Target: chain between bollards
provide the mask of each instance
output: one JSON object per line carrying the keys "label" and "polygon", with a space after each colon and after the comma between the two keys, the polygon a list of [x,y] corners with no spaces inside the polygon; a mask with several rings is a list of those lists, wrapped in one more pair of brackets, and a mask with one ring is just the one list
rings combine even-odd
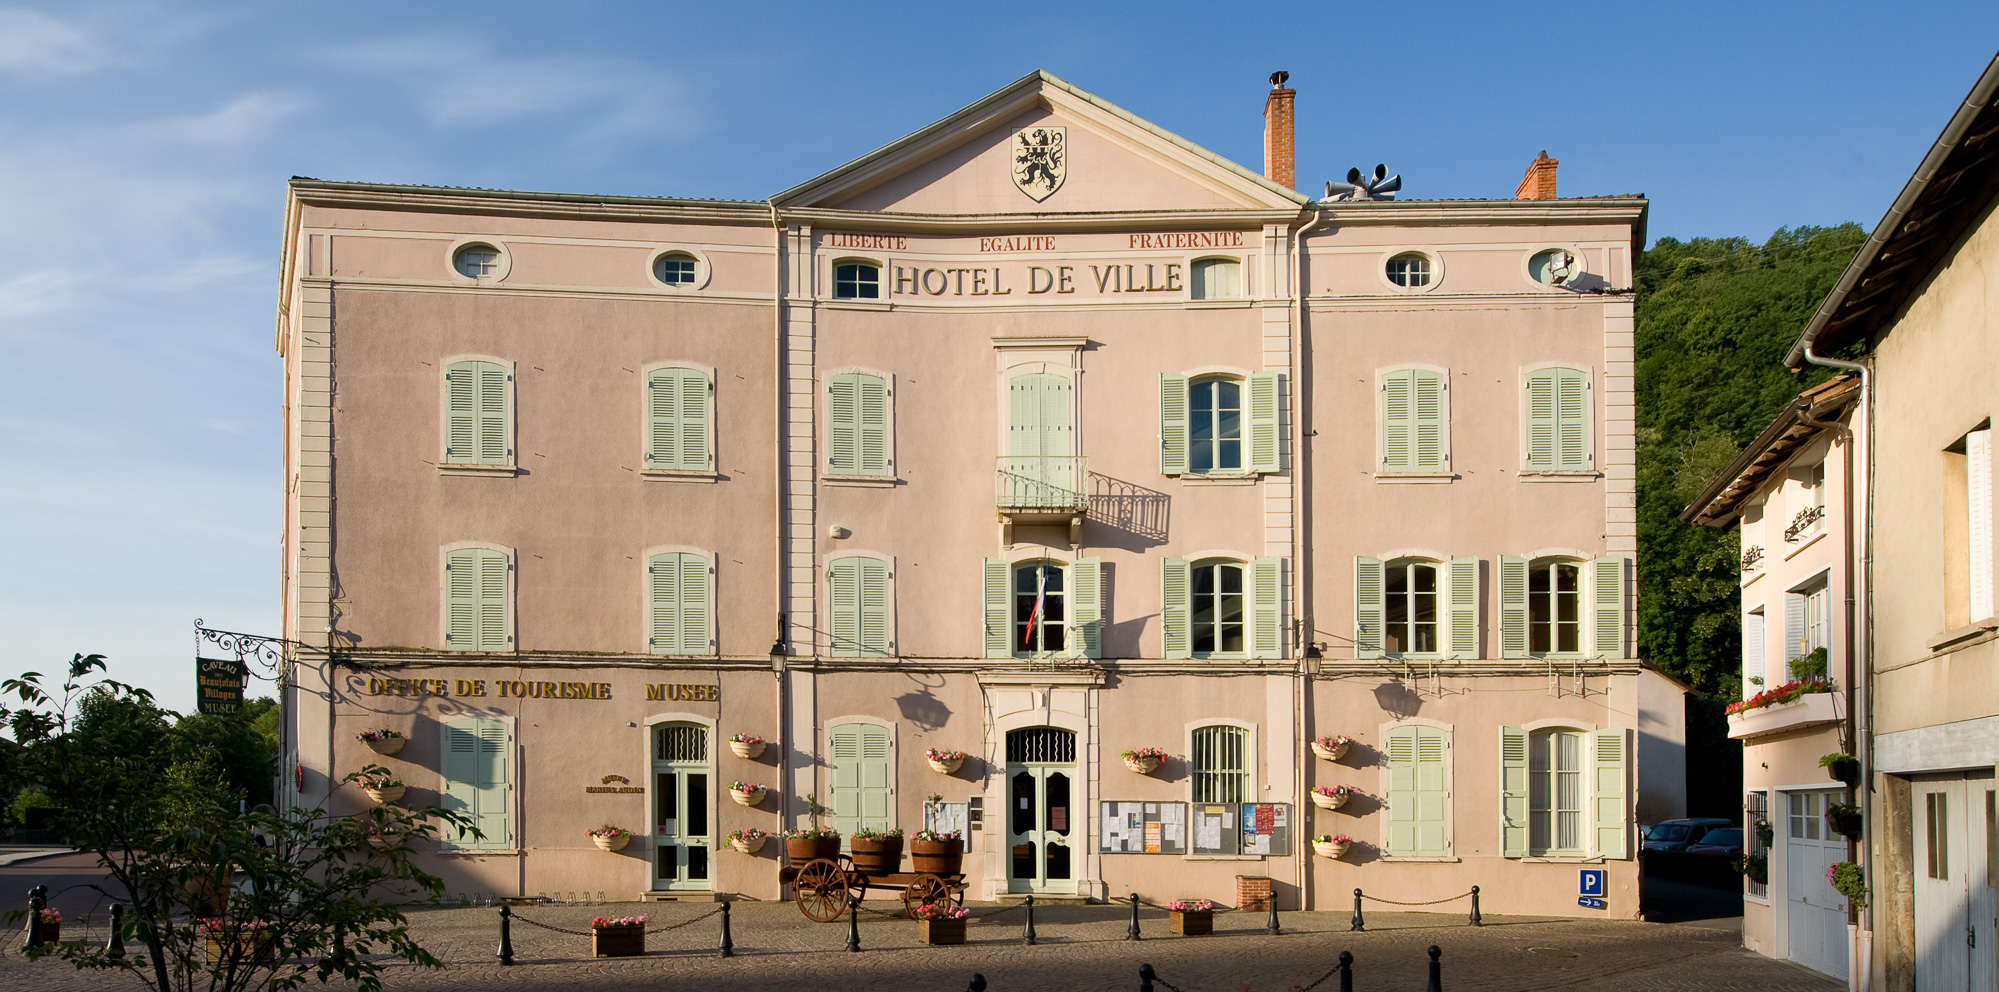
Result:
{"label": "chain between bollards", "polygon": [[511,940],[511,920],[513,915],[509,906],[503,903],[499,910],[500,922],[500,940],[496,955],[502,966],[510,966],[514,964],[514,953]]}
{"label": "chain between bollards", "polygon": [[1471,901],[1471,907],[1469,917],[1469,926],[1482,926],[1482,918],[1480,910],[1480,886],[1474,885],[1470,889]]}
{"label": "chain between bollards", "polygon": [[1024,897],[1025,917],[1023,935],[1024,945],[1033,946],[1037,944],[1037,936],[1034,923],[1034,898],[1032,894],[1028,894]]}
{"label": "chain between bollards", "polygon": [[1440,947],[1431,944],[1427,952],[1430,959],[1428,970],[1428,982],[1425,992],[1442,992],[1440,973]]}
{"label": "chain between bollards", "polygon": [[721,906],[721,932],[718,957],[728,958],[734,956],[731,929],[731,917],[730,902],[724,901]]}
{"label": "chain between bollards", "polygon": [[122,937],[122,922],[125,910],[121,903],[113,903],[110,909],[110,930],[105,949],[105,956],[113,961],[122,960],[126,955]]}
{"label": "chain between bollards", "polygon": [[845,950],[858,953],[861,949],[858,928],[858,914],[860,910],[860,899],[850,897],[848,918],[849,922],[848,935]]}
{"label": "chain between bollards", "polygon": [[1355,888],[1353,892],[1354,896],[1354,904],[1350,927],[1350,931],[1365,931],[1365,924],[1362,903],[1363,894],[1361,888]]}
{"label": "chain between bollards", "polygon": [[[1130,896],[1131,908],[1131,916],[1127,932],[1126,939],[1135,941],[1141,939],[1139,916],[1139,895],[1133,892]],[[1149,979],[1146,987],[1149,988]]]}

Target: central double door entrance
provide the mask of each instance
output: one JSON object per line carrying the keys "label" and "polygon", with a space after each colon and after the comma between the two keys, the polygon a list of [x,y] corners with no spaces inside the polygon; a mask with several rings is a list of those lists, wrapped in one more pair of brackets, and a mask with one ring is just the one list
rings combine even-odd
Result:
{"label": "central double door entrance", "polygon": [[1038,727],[1009,731],[1006,741],[1006,779],[1008,847],[1008,887],[1011,892],[1074,894],[1079,857],[1076,839],[1081,828],[1075,733],[1057,728]]}

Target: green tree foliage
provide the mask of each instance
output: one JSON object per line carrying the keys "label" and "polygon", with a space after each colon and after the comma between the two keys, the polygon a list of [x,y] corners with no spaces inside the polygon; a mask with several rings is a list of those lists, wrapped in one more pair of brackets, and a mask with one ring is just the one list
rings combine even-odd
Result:
{"label": "green tree foliage", "polygon": [[[1661,668],[1693,686],[1696,696],[1689,709],[1689,767],[1739,767],[1739,750],[1730,750],[1721,709],[1740,694],[1739,542],[1736,531],[1684,525],[1676,518],[1798,392],[1831,376],[1829,369],[1790,373],[1782,359],[1866,237],[1859,225],[1781,229],[1760,246],[1741,238],[1678,240],[1663,237],[1640,258],[1636,274],[1637,434],[1640,610],[1638,632],[1641,652]],[[1732,784],[1716,781],[1708,800],[1731,812],[1740,803]],[[1700,804],[1700,781],[1690,781],[1690,801]]]}

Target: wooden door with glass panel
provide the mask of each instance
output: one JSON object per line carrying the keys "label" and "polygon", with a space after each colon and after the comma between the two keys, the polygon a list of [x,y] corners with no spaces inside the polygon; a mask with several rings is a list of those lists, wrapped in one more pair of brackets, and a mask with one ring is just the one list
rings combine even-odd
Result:
{"label": "wooden door with glass panel", "polygon": [[709,728],[690,723],[666,723],[653,727],[652,802],[654,814],[654,879],[657,889],[709,889],[712,842],[711,810],[712,780]]}
{"label": "wooden door with glass panel", "polygon": [[1041,727],[1011,731],[1007,737],[1007,801],[1009,890],[1017,892],[1074,893],[1078,855],[1076,850],[1080,800],[1075,761],[1075,733],[1055,728]]}

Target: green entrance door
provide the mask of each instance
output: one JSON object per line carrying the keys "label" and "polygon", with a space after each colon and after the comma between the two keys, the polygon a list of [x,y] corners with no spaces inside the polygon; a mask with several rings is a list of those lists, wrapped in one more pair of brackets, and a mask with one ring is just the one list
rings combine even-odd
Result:
{"label": "green entrance door", "polygon": [[1074,732],[1043,727],[1010,731],[1007,738],[1007,781],[1009,892],[1074,893],[1077,865],[1076,838],[1080,825]]}
{"label": "green entrance door", "polygon": [[654,759],[652,765],[653,780],[655,887],[662,890],[705,890],[710,888],[710,854],[713,844],[710,810],[712,787],[709,732],[705,726],[689,723],[667,723],[653,727]]}

